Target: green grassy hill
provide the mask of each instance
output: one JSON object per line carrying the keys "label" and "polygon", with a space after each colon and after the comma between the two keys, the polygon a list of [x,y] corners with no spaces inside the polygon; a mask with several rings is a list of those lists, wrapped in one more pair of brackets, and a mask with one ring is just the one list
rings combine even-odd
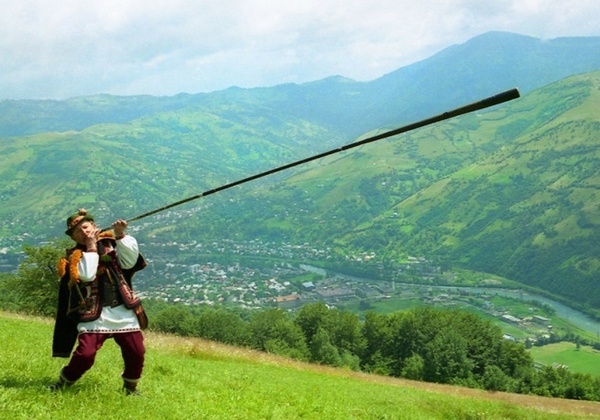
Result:
{"label": "green grassy hill", "polygon": [[555,365],[562,365],[567,366],[570,371],[576,371],[585,372],[600,378],[600,364],[598,360],[600,357],[600,351],[588,346],[577,346],[576,344],[568,342],[561,342],[539,347],[532,347],[529,351],[536,361],[550,366]]}
{"label": "green grassy hill", "polygon": [[192,232],[195,238],[229,237],[281,239],[296,243],[319,243],[336,248],[342,256],[363,252],[376,252],[379,262],[404,260],[408,255],[423,256],[442,263],[503,276],[566,298],[584,308],[600,308],[598,244],[600,240],[599,140],[600,72],[567,78],[492,110],[469,115],[331,157],[305,167],[285,181],[270,189],[259,189],[227,195],[224,201],[211,200],[214,208],[183,224],[180,231]]}
{"label": "green grassy hill", "polygon": [[[600,72],[568,79],[535,92],[520,101],[508,105],[504,110],[513,117],[495,124],[491,119],[500,116],[501,111],[481,118],[489,121],[479,129],[437,138],[439,153],[453,153],[452,141],[484,138],[496,140],[496,147],[486,156],[440,179],[399,203],[367,225],[353,231],[347,240],[357,244],[371,232],[398,232],[386,247],[402,250],[423,250],[423,242],[437,253],[474,270],[496,273],[568,298],[573,301],[596,308],[600,307],[598,271],[600,260],[598,256],[600,209],[599,137]],[[419,134],[425,136],[437,132],[433,130]],[[400,215],[397,219],[389,218],[392,213]],[[490,142],[478,145],[488,148]]]}
{"label": "green grassy hill", "polygon": [[110,340],[99,353],[95,365],[74,387],[58,393],[49,392],[44,387],[53,381],[66,360],[50,358],[51,320],[0,313],[0,379],[0,418],[15,419],[57,419],[83,417],[88,419],[137,418],[160,419],[200,418],[217,419],[376,419],[386,418],[393,419],[552,419],[591,418],[600,416],[600,406],[595,403],[498,393],[490,393],[469,389],[393,379],[300,363],[264,354],[204,341],[150,333],[146,334],[147,358],[140,396],[128,397],[119,392],[121,362],[118,347]]}
{"label": "green grassy hill", "polygon": [[255,104],[241,106],[224,105],[210,109],[192,107],[182,111],[172,111],[156,114],[123,124],[100,124],[80,131],[52,132],[5,139],[0,142],[0,196],[2,200],[0,236],[8,236],[25,232],[32,234],[59,235],[62,229],[65,208],[88,207],[111,218],[136,211],[141,213],[176,199],[180,199],[271,167],[282,161],[293,160],[296,152],[301,149],[310,154],[315,151],[315,143],[321,147],[339,142],[339,136],[321,127],[307,121],[266,111]]}

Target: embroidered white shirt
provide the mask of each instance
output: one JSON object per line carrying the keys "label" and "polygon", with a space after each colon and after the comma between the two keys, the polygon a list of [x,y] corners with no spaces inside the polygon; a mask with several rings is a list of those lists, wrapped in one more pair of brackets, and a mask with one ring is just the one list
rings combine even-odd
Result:
{"label": "embroidered white shirt", "polygon": [[[96,320],[87,322],[79,322],[78,327],[78,333],[118,333],[136,331],[140,330],[139,322],[133,310],[126,308],[123,304],[115,307],[103,307],[100,317]],[[137,261],[139,253],[139,249],[137,241],[134,237],[127,235],[121,239],[116,241],[116,246],[117,256],[120,266],[125,269],[132,268]],[[78,266],[79,274],[81,282],[89,282],[94,280],[98,268],[99,260],[99,255],[95,252],[84,252]]]}

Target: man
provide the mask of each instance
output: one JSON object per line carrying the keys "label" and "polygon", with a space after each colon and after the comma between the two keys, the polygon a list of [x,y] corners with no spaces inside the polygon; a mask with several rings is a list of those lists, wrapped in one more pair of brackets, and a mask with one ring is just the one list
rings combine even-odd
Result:
{"label": "man", "polygon": [[53,357],[63,357],[68,358],[77,340],[78,344],[67,365],[60,371],[59,380],[49,388],[57,390],[71,385],[93,366],[96,353],[107,339],[113,338],[120,347],[124,362],[123,388],[127,395],[137,394],[136,388],[143,369],[145,349],[141,330],[146,327],[146,320],[140,301],[132,291],[131,279],[135,272],[145,267],[145,261],[139,253],[137,241],[125,232],[127,221],[117,220],[112,225],[113,230],[102,232],[95,225],[93,216],[83,209],[67,218],[67,234],[77,243],[59,263],[58,271],[61,278],[59,289],[58,308],[53,340]]}

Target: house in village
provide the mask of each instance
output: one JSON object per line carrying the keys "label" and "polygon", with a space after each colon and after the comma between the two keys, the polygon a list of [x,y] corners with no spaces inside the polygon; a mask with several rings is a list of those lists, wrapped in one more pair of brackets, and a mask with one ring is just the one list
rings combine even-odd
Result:
{"label": "house in village", "polygon": [[273,299],[277,306],[283,309],[291,309],[296,308],[302,305],[302,296],[298,294],[292,294],[284,296],[278,296]]}

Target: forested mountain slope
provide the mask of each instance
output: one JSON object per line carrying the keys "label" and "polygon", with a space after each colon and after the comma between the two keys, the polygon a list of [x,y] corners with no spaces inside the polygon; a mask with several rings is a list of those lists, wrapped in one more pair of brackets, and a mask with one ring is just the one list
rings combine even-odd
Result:
{"label": "forested mountain slope", "polygon": [[[497,148],[500,140],[505,142],[486,157],[466,166],[402,201],[379,217],[367,229],[364,225],[345,238],[348,242],[357,245],[371,232],[397,232],[384,247],[405,251],[431,249],[472,269],[500,274],[595,307],[600,307],[599,246],[600,194],[600,72],[591,75],[572,78],[533,93],[522,100],[505,106],[511,117],[490,132],[491,121],[477,130],[436,136],[441,144],[488,138]],[[436,129],[421,133],[421,141],[430,142]],[[445,153],[456,151],[456,147],[434,145],[441,148],[450,147]],[[397,218],[388,218],[392,214],[399,214]]]}
{"label": "forested mountain slope", "polygon": [[456,265],[509,277],[596,308],[600,307],[598,253],[600,213],[600,113],[600,72],[567,78],[488,112],[473,114],[363,147],[355,151],[330,157],[304,170],[268,191],[257,189],[251,197],[239,192],[228,196],[229,201],[212,200],[215,207],[184,226],[200,237],[214,235],[321,243],[337,247],[343,253],[376,252],[381,260],[399,261],[409,255],[419,255]]}

